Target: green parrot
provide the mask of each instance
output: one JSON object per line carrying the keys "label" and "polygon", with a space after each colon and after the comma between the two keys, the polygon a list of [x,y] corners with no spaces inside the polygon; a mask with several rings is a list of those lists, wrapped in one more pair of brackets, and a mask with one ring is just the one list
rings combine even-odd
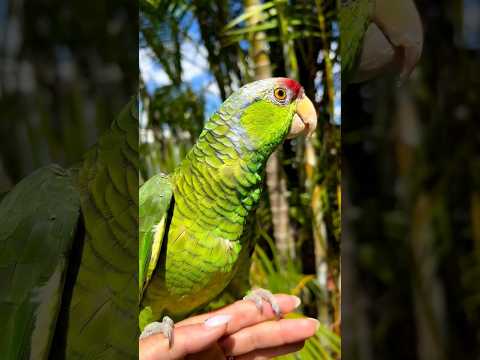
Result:
{"label": "green parrot", "polygon": [[[179,320],[199,309],[226,291],[238,298],[247,292],[250,258],[254,245],[250,232],[255,209],[260,197],[268,158],[284,140],[304,134],[309,135],[316,129],[317,117],[313,104],[305,95],[300,83],[287,78],[271,78],[247,84],[231,95],[207,122],[197,142],[180,165],[171,176],[159,174],[151,178],[141,186],[139,195],[140,225],[139,276],[140,311],[139,324],[142,338],[161,331],[172,342],[173,320]],[[262,300],[268,301],[278,315],[279,309],[270,291],[256,288],[245,297],[256,302],[257,307],[261,307]]]}
{"label": "green parrot", "polygon": [[39,169],[24,179],[2,198],[0,205],[0,335],[1,358],[6,360],[59,358],[66,359],[138,359],[137,299],[138,209],[138,121],[136,100],[132,100],[112,124],[110,129],[86,155],[82,163],[70,169],[52,165]]}
{"label": "green parrot", "polygon": [[421,56],[423,45],[423,32],[421,20],[413,0],[341,0],[339,13],[340,23],[342,73],[342,88],[352,82],[361,82],[377,76],[390,70],[399,73],[399,81],[403,82],[410,74]]}

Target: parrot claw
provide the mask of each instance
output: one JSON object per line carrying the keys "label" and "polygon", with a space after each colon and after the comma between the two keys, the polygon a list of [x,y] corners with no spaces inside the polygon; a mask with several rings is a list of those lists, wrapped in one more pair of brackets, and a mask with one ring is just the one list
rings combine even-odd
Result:
{"label": "parrot claw", "polygon": [[157,333],[161,333],[168,339],[169,343],[169,347],[171,347],[173,343],[173,335],[174,323],[172,319],[167,316],[162,318],[162,322],[154,322],[150,323],[145,327],[140,336],[139,339],[142,339],[148,337]]}
{"label": "parrot claw", "polygon": [[277,301],[272,293],[268,290],[260,288],[255,288],[257,289],[252,289],[250,293],[246,295],[243,299],[249,301],[253,301],[260,312],[264,311],[263,310],[263,306],[262,301],[268,302],[271,306],[273,311],[278,318],[280,318],[282,314],[281,313],[280,307]]}

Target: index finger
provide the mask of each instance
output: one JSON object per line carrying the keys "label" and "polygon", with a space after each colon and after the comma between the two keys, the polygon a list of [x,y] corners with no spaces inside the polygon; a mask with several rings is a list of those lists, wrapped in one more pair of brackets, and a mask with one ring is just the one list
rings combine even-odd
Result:
{"label": "index finger", "polygon": [[[178,326],[184,326],[199,323],[219,313],[223,314],[230,315],[231,319],[227,326],[226,334],[232,334],[246,327],[248,327],[264,321],[273,319],[276,317],[269,303],[263,302],[262,312],[256,307],[255,303],[249,300],[241,300],[213,312],[192,317],[184,320],[176,324]],[[297,308],[301,302],[299,298],[295,296],[283,294],[276,294],[275,297],[280,307],[282,314],[286,314],[291,312]]]}

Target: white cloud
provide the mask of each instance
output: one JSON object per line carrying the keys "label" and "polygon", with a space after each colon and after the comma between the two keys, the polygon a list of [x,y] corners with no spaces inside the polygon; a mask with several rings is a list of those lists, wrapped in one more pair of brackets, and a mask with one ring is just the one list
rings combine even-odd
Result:
{"label": "white cloud", "polygon": [[[196,77],[205,74],[209,74],[209,67],[207,49],[202,45],[196,45],[190,40],[185,40],[181,46],[182,60],[181,58],[182,74],[182,80],[185,82],[189,82]],[[145,83],[157,87],[165,85],[170,83],[170,80],[165,72],[156,61],[150,49],[146,48],[139,49],[139,63],[141,75]]]}
{"label": "white cloud", "polygon": [[218,85],[216,81],[211,81],[208,86],[207,85],[206,91],[216,96],[220,97],[220,91]]}
{"label": "white cloud", "polygon": [[197,76],[207,73],[209,70],[209,64],[207,58],[208,56],[206,48],[202,45],[196,45],[190,40],[185,40],[181,46],[182,58],[181,62],[182,68],[182,77],[184,81],[190,81]]}
{"label": "white cloud", "polygon": [[140,72],[143,80],[145,84],[149,85],[153,85],[154,87],[158,87],[169,84],[170,80],[168,76],[165,72],[157,63],[154,59],[150,49],[141,48],[139,51],[139,62]]}

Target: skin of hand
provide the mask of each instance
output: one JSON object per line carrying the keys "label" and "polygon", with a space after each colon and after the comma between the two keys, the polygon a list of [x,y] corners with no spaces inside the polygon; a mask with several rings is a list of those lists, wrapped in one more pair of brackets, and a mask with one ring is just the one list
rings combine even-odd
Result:
{"label": "skin of hand", "polygon": [[[259,311],[252,301],[243,300],[213,312],[192,317],[175,324],[173,345],[169,348],[168,340],[164,338],[162,334],[156,334],[139,341],[139,360],[178,360],[182,359],[195,360],[223,360],[227,359],[244,360],[254,360],[267,359],[300,350],[303,346],[306,339],[314,335],[319,325],[318,320],[310,318],[288,319],[276,319],[270,305],[264,302],[262,311]],[[280,294],[275,296],[283,315],[291,312],[300,305],[300,299],[294,296]]]}

